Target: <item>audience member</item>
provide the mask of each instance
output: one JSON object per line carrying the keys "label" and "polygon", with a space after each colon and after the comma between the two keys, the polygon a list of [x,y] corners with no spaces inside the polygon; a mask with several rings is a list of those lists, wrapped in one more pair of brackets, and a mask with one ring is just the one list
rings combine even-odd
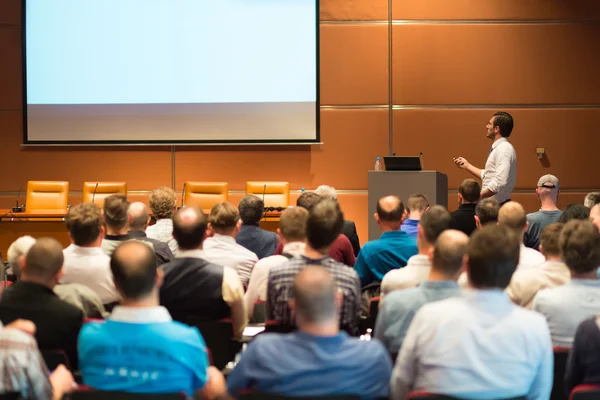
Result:
{"label": "audience member", "polygon": [[545,258],[539,251],[526,247],[522,241],[525,233],[528,229],[528,224],[525,211],[521,204],[511,201],[506,203],[500,208],[498,216],[498,223],[512,229],[521,239],[520,259],[518,266],[518,270],[529,268],[537,268],[545,262]]}
{"label": "audience member", "polygon": [[367,242],[360,251],[354,268],[357,272],[363,287],[373,282],[380,282],[388,272],[407,266],[408,261],[418,252],[416,240],[405,232],[400,230],[404,213],[404,206],[401,200],[396,196],[387,196],[378,200],[374,217],[382,233],[379,239]]}
{"label": "audience member", "polygon": [[600,385],[600,317],[596,316],[582,322],[578,327],[576,331],[572,347],[569,353],[566,369],[565,382],[565,387],[567,396],[577,385]]}
{"label": "audience member", "polygon": [[429,207],[429,203],[427,197],[423,194],[414,194],[409,197],[407,201],[406,217],[402,223],[401,230],[413,237],[417,237],[418,223],[422,215]]}
{"label": "audience member", "polygon": [[382,281],[381,288],[381,295],[383,296],[392,291],[398,289],[403,289],[415,287],[428,278],[431,270],[431,264],[429,256],[429,252],[434,248],[435,242],[440,234],[444,231],[448,229],[451,219],[450,213],[443,207],[438,205],[428,209],[423,213],[418,226],[417,241],[418,253],[409,259],[405,268],[393,270],[386,274]]}
{"label": "audience member", "polygon": [[264,214],[264,204],[263,200],[255,195],[246,195],[241,200],[239,204],[239,211],[242,222],[240,229],[235,238],[237,243],[254,253],[260,259],[273,255],[279,242],[279,238],[275,233],[260,228],[259,223]]}
{"label": "audience member", "polygon": [[[228,377],[227,384],[228,392],[236,398],[245,388],[261,393],[272,393],[287,396],[303,396],[309,398],[336,395],[355,395],[365,399],[387,398],[389,390],[389,377],[391,373],[390,358],[378,341],[361,341],[356,338],[350,338],[347,333],[339,331],[339,323],[342,294],[337,290],[338,282],[324,267],[306,267],[294,276],[289,305],[296,317],[298,332],[286,334],[263,334],[256,338],[242,355],[239,362]],[[310,226],[314,217],[327,209],[326,215],[333,211],[332,207],[324,203],[316,208],[309,218]],[[339,230],[344,221],[340,217]]]}
{"label": "audience member", "polygon": [[590,211],[590,221],[600,229],[600,203],[593,206]]}
{"label": "audience member", "polygon": [[475,222],[477,227],[480,228],[488,223],[497,223],[500,205],[496,199],[492,197],[480,200],[477,205],[475,209]]}
{"label": "audience member", "polygon": [[150,218],[149,211],[145,204],[141,202],[135,202],[130,204],[128,211],[128,234],[129,238],[147,242],[152,244],[156,257],[158,267],[173,260],[174,256],[168,244],[162,241],[148,237],[146,231],[149,226]]}
{"label": "audience member", "polygon": [[308,216],[308,211],[301,207],[292,207],[283,211],[280,218],[280,227],[278,230],[283,246],[283,251],[282,255],[275,255],[259,260],[253,268],[245,298],[246,308],[251,319],[253,317],[254,305],[257,301],[266,301],[267,291],[267,284],[269,272],[273,267],[287,263],[288,259],[302,255],[305,249],[305,238],[306,223]]}
{"label": "audience member", "polygon": [[584,206],[590,209],[595,205],[600,203],[600,192],[589,192],[585,197],[584,202]]}
{"label": "audience member", "polygon": [[170,188],[162,186],[152,191],[149,197],[149,206],[153,216],[156,220],[156,224],[149,226],[146,230],[147,238],[155,239],[167,243],[172,253],[176,256],[177,247],[177,243],[173,236],[173,227],[172,218],[176,210],[177,200],[175,192]]}
{"label": "audience member", "polygon": [[232,204],[228,202],[221,202],[213,207],[210,213],[209,220],[210,225],[215,234],[211,237],[206,239],[203,245],[204,250],[202,258],[209,262],[234,269],[243,283],[248,284],[251,274],[253,268],[258,259],[256,254],[244,247],[236,243],[235,237],[239,231],[241,224],[240,216],[236,207]]}
{"label": "audience member", "polygon": [[[354,221],[344,219],[344,226],[342,230],[342,234],[348,238],[352,245],[355,257],[356,255],[357,257],[360,250],[360,242]],[[338,202],[337,192],[333,187],[325,185],[321,185],[316,188],[314,192],[324,199],[332,200]]]}
{"label": "audience member", "polygon": [[36,239],[29,235],[20,237],[11,244],[8,249],[7,254],[7,261],[9,265],[9,273],[13,274],[17,279],[20,278],[20,269],[21,259],[26,255],[29,250],[35,243]]}
{"label": "audience member", "polygon": [[575,220],[567,223],[561,232],[559,244],[562,258],[571,272],[571,280],[561,286],[539,291],[533,300],[533,309],[546,317],[555,347],[570,347],[578,325],[587,318],[600,314],[600,282],[597,275],[597,270],[600,263],[600,235],[597,227],[588,221],[579,221]]}
{"label": "audience member", "polygon": [[590,216],[590,209],[580,204],[573,203],[566,206],[561,215],[558,221],[559,222],[565,223],[571,220],[588,220]]}
{"label": "audience member", "polygon": [[193,320],[219,320],[225,318],[231,318],[236,337],[240,337],[247,322],[247,316],[244,304],[244,291],[238,275],[232,268],[218,265],[209,262],[204,258],[203,243],[205,238],[207,226],[207,220],[202,210],[192,207],[186,207],[177,211],[173,218],[173,234],[178,243],[178,252],[175,260],[163,266],[164,272],[164,281],[160,289],[160,296],[161,304],[166,307],[175,320],[182,322]]}
{"label": "audience member", "polygon": [[518,264],[521,238],[507,227],[490,224],[472,234],[468,250],[467,271],[470,286],[475,289],[466,291],[460,296],[424,305],[416,314],[408,330],[395,366],[391,381],[391,398],[404,399],[412,390],[423,391],[469,399],[496,399],[523,396],[528,399],[543,400],[549,399],[553,381],[553,356],[548,327],[541,315],[512,304],[503,291],[508,285]]}
{"label": "audience member", "polygon": [[515,304],[519,305],[526,308],[532,308],[533,300],[538,291],[563,285],[570,280],[570,272],[568,268],[561,260],[559,241],[564,224],[556,222],[546,226],[542,231],[540,242],[540,251],[544,256],[546,261],[540,267],[527,269],[517,270],[513,276],[510,284],[506,290],[507,294]]}
{"label": "audience member", "polygon": [[327,255],[329,248],[339,235],[343,226],[343,215],[337,203],[329,200],[323,200],[310,210],[306,224],[306,244],[304,252],[301,256],[290,259],[288,263],[271,268],[268,279],[266,311],[268,320],[275,320],[284,325],[295,325],[294,315],[290,309],[288,303],[292,295],[293,282],[298,272],[310,265],[319,265],[327,269],[332,276],[339,290],[343,295],[343,301],[340,320],[340,327],[351,334],[358,334],[358,321],[360,314],[360,281],[356,272],[352,269],[334,260]]}
{"label": "audience member", "polygon": [[81,284],[90,288],[98,297],[103,304],[111,304],[119,301],[120,297],[114,285],[113,278],[110,268],[110,257],[106,255],[101,246],[103,242],[104,230],[102,223],[101,209],[93,203],[84,203],[70,208],[65,219],[71,245],[62,251],[64,256],[63,273],[60,284]]}
{"label": "audience member", "polygon": [[168,311],[159,305],[159,290],[162,280],[162,270],[156,268],[155,253],[147,246],[135,240],[120,245],[114,252],[111,261],[111,267],[117,288],[123,299],[122,305],[116,307],[107,321],[102,323],[89,323],[84,326],[79,337],[80,364],[84,383],[96,389],[108,391],[124,391],[140,393],[173,393],[183,391],[189,396],[206,394],[208,388],[207,381],[220,372],[211,372],[205,344],[198,330],[173,321]]}
{"label": "audience member", "polygon": [[39,238],[29,250],[24,259],[21,259],[21,279],[4,290],[0,302],[0,319],[2,323],[7,324],[17,319],[24,319],[32,321],[37,327],[35,336],[40,350],[54,350],[61,349],[66,353],[72,365],[76,367],[77,359],[77,337],[83,321],[83,314],[81,310],[74,306],[59,299],[52,290],[62,276],[63,256],[62,247],[57,240],[49,238]]}
{"label": "audience member", "polygon": [[[434,249],[429,249],[428,254],[432,267],[427,279],[417,287],[404,290],[397,290],[385,296],[385,301],[381,305],[378,315],[374,332],[376,338],[380,340],[391,354],[396,354],[402,346],[406,333],[415,314],[422,306],[428,303],[448,298],[460,294],[460,290],[457,284],[457,280],[460,274],[466,259],[465,255],[469,241],[468,237],[462,232],[454,230],[445,230],[436,241]],[[426,214],[433,211],[435,207],[424,213],[421,223],[426,220]]]}
{"label": "audience member", "polygon": [[468,236],[476,229],[475,210],[480,197],[481,188],[480,183],[473,179],[464,179],[458,187],[458,201],[459,207],[456,211],[452,212],[452,219],[450,225],[450,229],[458,230],[464,233]]}
{"label": "audience member", "polygon": [[525,246],[538,250],[540,241],[540,234],[544,227],[559,220],[562,211],[557,208],[557,201],[559,193],[559,179],[552,175],[544,175],[539,179],[536,190],[536,195],[540,201],[540,211],[527,215],[528,229],[524,237],[524,242]]}

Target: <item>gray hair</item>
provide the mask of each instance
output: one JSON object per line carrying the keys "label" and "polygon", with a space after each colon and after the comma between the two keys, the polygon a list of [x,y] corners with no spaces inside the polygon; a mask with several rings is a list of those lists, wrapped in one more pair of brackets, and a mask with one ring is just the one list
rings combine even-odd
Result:
{"label": "gray hair", "polygon": [[7,253],[7,260],[12,271],[17,277],[20,277],[20,260],[21,256],[26,256],[32,246],[36,243],[36,239],[31,236],[22,236],[13,242],[10,246]]}
{"label": "gray hair", "polygon": [[327,185],[321,185],[315,189],[314,192],[315,193],[325,199],[334,200],[332,201],[337,201],[337,194],[336,189],[332,187]]}
{"label": "gray hair", "polygon": [[311,266],[305,268],[296,275],[295,281],[292,290],[292,294],[296,307],[295,311],[297,316],[301,317],[303,322],[314,323],[322,323],[339,318],[336,302],[336,285],[334,280],[330,273],[322,267]]}
{"label": "gray hair", "polygon": [[600,203],[600,192],[589,192],[585,197],[584,202],[584,206],[591,209],[595,205]]}

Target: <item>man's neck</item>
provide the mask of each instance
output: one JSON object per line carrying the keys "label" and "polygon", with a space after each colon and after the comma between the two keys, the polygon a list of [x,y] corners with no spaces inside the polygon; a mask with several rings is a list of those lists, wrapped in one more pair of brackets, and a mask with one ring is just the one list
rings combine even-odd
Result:
{"label": "man's neck", "polygon": [[552,198],[540,198],[540,203],[541,205],[540,210],[545,211],[554,211],[558,210],[557,206]]}
{"label": "man's neck", "polygon": [[299,322],[298,327],[299,331],[311,335],[316,336],[327,337],[331,337],[335,336],[339,334],[339,325],[337,320],[319,324],[313,323],[305,323]]}
{"label": "man's neck", "polygon": [[380,230],[381,234],[393,231],[397,231],[400,230],[400,224],[388,224],[380,223]]}
{"label": "man's neck", "polygon": [[418,246],[418,254],[421,255],[428,255],[433,246],[430,243],[426,242],[423,239],[422,243],[419,243]]}
{"label": "man's neck", "polygon": [[500,134],[496,134],[493,139],[493,143],[494,143],[503,138],[504,137]]}
{"label": "man's neck", "polygon": [[26,282],[33,283],[44,286],[52,290],[56,284],[57,283],[53,282],[50,283],[39,278],[30,276],[27,275],[22,273],[20,279],[21,281]]}
{"label": "man's neck", "polygon": [[438,271],[433,267],[430,272],[428,279],[430,281],[437,281],[435,282],[444,281],[457,281],[458,277],[456,276],[449,276]]}
{"label": "man's neck", "polygon": [[120,305],[127,307],[136,308],[152,308],[157,307],[160,305],[159,301],[158,292],[156,289],[153,293],[146,297],[139,299],[128,299],[124,297]]}
{"label": "man's neck", "polygon": [[110,236],[116,236],[127,235],[129,230],[127,227],[117,230],[116,230],[108,228],[107,231],[107,235]]}
{"label": "man's neck", "polygon": [[73,244],[81,248],[101,248],[102,238],[98,238],[97,240],[92,243],[85,245],[78,245],[74,243]]}
{"label": "man's neck", "polygon": [[464,200],[459,204],[461,205],[472,204],[476,205],[478,203],[476,202],[468,202]]}
{"label": "man's neck", "polygon": [[580,273],[582,274],[572,272],[571,270],[571,278],[573,279],[586,280],[598,280],[598,275],[596,270],[594,270],[587,273]]}
{"label": "man's neck", "polygon": [[307,258],[314,259],[320,259],[326,256],[327,254],[327,250],[329,249],[323,249],[320,251],[315,249],[311,247],[309,243],[306,243],[305,249],[304,250],[304,254]]}
{"label": "man's neck", "polygon": [[545,260],[548,262],[562,262],[560,255],[545,255]]}
{"label": "man's neck", "polygon": [[421,211],[413,210],[415,211],[410,211],[410,215],[409,213],[407,220],[408,219],[420,221],[422,214],[422,212]]}

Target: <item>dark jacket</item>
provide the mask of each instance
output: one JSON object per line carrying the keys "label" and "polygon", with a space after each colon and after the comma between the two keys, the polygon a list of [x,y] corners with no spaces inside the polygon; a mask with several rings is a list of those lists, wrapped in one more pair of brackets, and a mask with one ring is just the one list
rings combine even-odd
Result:
{"label": "dark jacket", "polygon": [[258,226],[250,225],[242,225],[239,232],[236,236],[235,239],[238,244],[255,253],[259,259],[261,259],[273,255],[279,243],[279,238],[276,233],[262,229]]}
{"label": "dark jacket", "polygon": [[475,214],[476,203],[468,203],[466,204],[461,204],[457,210],[451,213],[452,219],[449,228],[452,229],[458,230],[464,233],[469,236],[476,229]]}
{"label": "dark jacket", "polygon": [[355,224],[352,220],[344,220],[344,225],[342,230],[342,234],[344,234],[350,241],[352,245],[353,251],[356,258],[360,250],[360,243]]}
{"label": "dark jacket", "polygon": [[154,239],[148,237],[144,231],[129,231],[128,233],[129,237],[143,241],[151,243],[153,245],[157,261],[158,266],[165,264],[171,261],[175,258],[167,243]]}

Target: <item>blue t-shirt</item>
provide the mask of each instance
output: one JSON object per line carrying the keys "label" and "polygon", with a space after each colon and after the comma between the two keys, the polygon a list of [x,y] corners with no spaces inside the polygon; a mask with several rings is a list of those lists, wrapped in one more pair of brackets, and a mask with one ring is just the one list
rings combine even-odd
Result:
{"label": "blue t-shirt", "polygon": [[402,231],[389,231],[382,234],[380,239],[368,242],[362,247],[355,263],[354,268],[358,274],[363,287],[375,281],[381,281],[386,273],[392,270],[401,268],[407,265],[408,259],[418,253],[417,243],[415,238]]}
{"label": "blue t-shirt", "polygon": [[392,368],[390,356],[379,341],[363,341],[349,337],[344,331],[333,337],[323,337],[311,335],[298,331],[290,334],[262,334],[253,341],[242,355],[240,361],[227,378],[228,392],[235,397],[244,389],[250,389],[257,392],[277,394],[288,396],[306,396],[357,395],[365,399],[388,397],[390,376]]}
{"label": "blue t-shirt", "polygon": [[410,236],[416,238],[417,236],[418,229],[418,225],[419,221],[418,220],[410,219],[406,219],[402,224],[400,228],[401,231],[405,232]]}
{"label": "blue t-shirt", "polygon": [[207,369],[209,365],[205,343],[198,330],[177,322],[143,323],[132,323],[107,320],[106,322],[85,324],[81,330],[78,343],[79,361],[84,383],[98,390],[144,393],[175,393],[185,391],[190,397],[207,382]]}

